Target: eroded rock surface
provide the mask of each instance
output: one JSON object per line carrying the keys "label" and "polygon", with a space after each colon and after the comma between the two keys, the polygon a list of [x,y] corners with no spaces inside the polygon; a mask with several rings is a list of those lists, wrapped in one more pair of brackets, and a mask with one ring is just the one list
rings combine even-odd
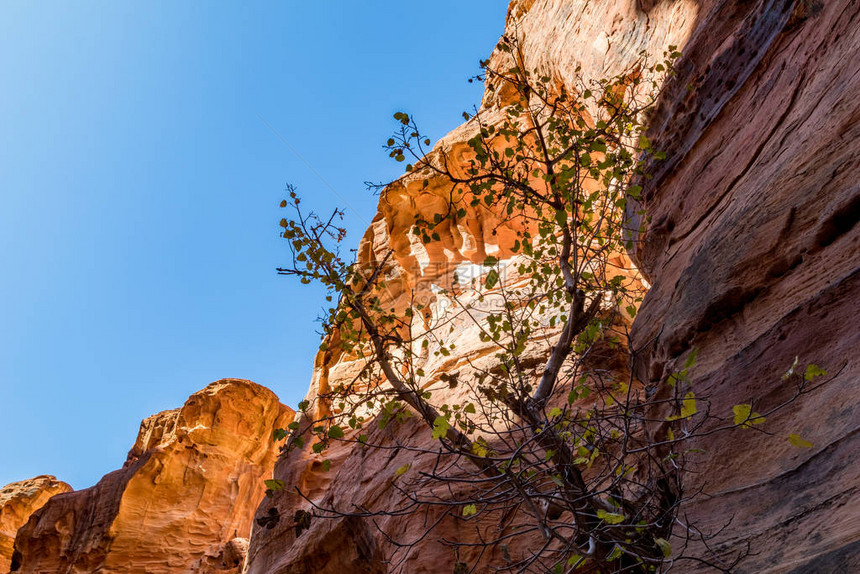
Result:
{"label": "eroded rock surface", "polygon": [[223,379],[192,395],[182,408],[163,412],[143,420],[137,439],[123,468],[107,475],[94,487],[54,498],[31,516],[16,538],[13,571],[24,573],[51,572],[76,573],[104,572],[115,573],[240,572],[255,507],[264,493],[263,480],[269,477],[278,449],[272,438],[273,431],[290,423],[294,412],[280,403],[272,391],[246,380]]}
{"label": "eroded rock surface", "polygon": [[[651,168],[656,177],[645,184],[645,206],[651,220],[639,237],[634,254],[653,285],[634,323],[633,347],[640,350],[636,373],[645,385],[659,386],[689,349],[698,348],[700,361],[693,374],[697,392],[711,397],[713,411],[730,414],[732,405],[755,399],[762,410],[788,396],[780,377],[796,357],[839,374],[829,384],[768,421],[773,436],[747,431],[712,436],[700,445],[708,451],[693,481],[706,490],[686,511],[704,530],[715,531],[732,519],[731,527],[712,541],[717,552],[729,560],[749,544],[754,553],[733,569],[738,572],[786,572],[851,571],[859,553],[857,395],[850,383],[857,380],[860,337],[855,317],[860,297],[860,225],[860,164],[860,5],[856,2],[701,0],[514,0],[509,7],[506,33],[522,38],[526,63],[573,89],[577,65],[587,80],[628,70],[643,50],[655,60],[672,44],[685,53],[650,121],[652,140],[669,154],[666,162]],[[431,535],[390,564],[381,561],[392,550],[370,520],[316,520],[307,532],[295,534],[291,514],[308,503],[290,492],[295,485],[313,502],[345,508],[400,500],[391,485],[393,471],[408,462],[417,470],[425,463],[405,451],[378,451],[338,445],[325,453],[332,469],[324,472],[321,458],[306,450],[281,457],[274,475],[287,483],[287,491],[262,502],[257,515],[276,509],[283,519],[271,528],[254,527],[246,570],[251,573],[453,572],[453,555]],[[444,285],[452,267],[480,263],[487,254],[506,259],[505,229],[487,211],[475,210],[426,249],[408,232],[416,212],[430,217],[445,200],[446,189],[411,175],[390,186],[380,197],[379,211],[360,244],[360,260],[371,264],[393,249],[398,279],[391,281],[390,298],[396,307],[424,284]],[[466,325],[458,325],[451,336],[459,349],[453,357],[428,358],[427,373],[454,372],[490,353]],[[355,375],[358,366],[331,352],[318,354],[309,400]],[[429,445],[429,434],[419,424],[370,431],[372,440]],[[464,160],[474,127],[467,122],[436,145],[456,163]],[[381,519],[378,526],[416,540],[426,531],[421,521]],[[442,525],[445,538],[466,542],[477,536],[453,520]],[[505,90],[487,91],[483,103],[488,118],[506,100]],[[814,442],[814,449],[792,448],[785,436],[795,431]],[[706,567],[687,561],[674,567],[683,573]],[[447,398],[456,403],[456,389]]]}
{"label": "eroded rock surface", "polygon": [[[758,398],[758,410],[765,410],[790,397],[792,390],[779,377],[795,360],[819,365],[837,377],[768,421],[771,436],[755,433],[714,435],[700,445],[709,451],[701,469],[708,495],[690,509],[704,529],[715,530],[734,517],[719,546],[727,553],[741,550],[748,541],[756,554],[740,564],[737,572],[844,572],[860,570],[860,491],[858,383],[860,336],[856,315],[860,302],[860,102],[860,3],[845,0],[829,2],[722,2],[710,6],[684,51],[688,54],[653,121],[652,136],[670,157],[645,188],[646,208],[653,221],[641,239],[638,260],[653,283],[634,326],[633,344],[649,349],[638,374],[645,381],[658,385],[688,348],[699,347],[700,364],[695,372],[696,392],[712,395],[715,412],[731,412],[732,405]],[[810,450],[792,447],[785,437],[795,431],[815,444]]]}
{"label": "eroded rock surface", "polygon": [[[264,500],[256,515],[263,517],[276,510],[281,519],[269,528],[254,527],[247,569],[248,573],[429,572],[454,571],[455,552],[438,541],[442,537],[464,543],[477,541],[479,536],[492,537],[499,524],[486,524],[477,529],[432,510],[427,517],[378,517],[374,519],[314,520],[309,530],[297,536],[293,524],[294,512],[309,506],[292,487],[318,505],[343,509],[389,507],[405,502],[405,497],[391,486],[396,469],[411,464],[407,478],[432,470],[434,456],[418,456],[408,449],[385,450],[337,444],[320,457],[307,448],[282,456],[274,474],[288,485],[286,490]],[[458,350],[450,356],[439,355],[431,342],[421,369],[429,376],[428,388],[439,402],[466,403],[469,384],[452,389],[438,380],[442,374],[459,372],[463,381],[478,369],[489,369],[494,363],[494,344],[479,340],[479,326],[466,316],[454,317],[450,310],[457,307],[438,290],[449,289],[455,272],[461,283],[482,284],[488,271],[480,266],[489,255],[501,260],[505,284],[510,287],[525,279],[517,275],[513,247],[515,230],[482,205],[466,207],[466,215],[435,227],[440,239],[425,245],[410,231],[417,215],[431,221],[434,214],[446,212],[452,186],[443,178],[431,178],[425,188],[425,173],[413,173],[388,186],[381,195],[377,214],[359,245],[359,262],[368,266],[383,261],[389,251],[393,252],[385,278],[388,300],[383,304],[401,311],[414,299],[426,306],[423,327],[447,319],[445,339]],[[508,33],[519,31],[532,67],[542,67],[558,82],[566,82],[567,69],[551,68],[549,62],[570,58],[587,48],[568,39],[587,38],[589,55],[598,29],[614,44],[602,44],[583,73],[592,78],[625,70],[642,49],[652,49],[660,55],[668,44],[680,44],[690,30],[695,17],[664,25],[653,34],[628,35],[629,27],[648,19],[634,4],[602,2],[595,8],[568,2],[514,2],[508,17]],[[312,416],[327,415],[327,404],[313,401],[339,384],[354,379],[362,363],[329,350],[318,355],[308,398],[316,409]],[[371,443],[397,444],[432,449],[434,443],[426,426],[417,421],[380,430],[372,422],[362,430]],[[467,142],[479,129],[475,122],[467,122],[439,141],[430,155],[444,154],[453,173],[466,169],[471,152]],[[484,97],[483,122],[502,122],[501,108],[510,102],[508,93],[499,88]],[[524,362],[540,365],[548,353],[554,330],[548,329],[533,341]],[[435,531],[413,547],[400,551],[388,562],[392,550],[383,533],[396,533],[399,542],[422,539],[429,521],[441,520]],[[483,556],[484,563],[503,561],[503,554],[526,555],[528,547],[495,548]],[[627,353],[620,347],[605,354],[606,368],[623,368]],[[635,283],[639,275],[625,254],[618,253],[615,263]],[[480,549],[459,548],[461,561],[475,561]],[[595,18],[597,14],[605,15],[607,10],[614,16],[607,23]],[[501,64],[502,55],[494,54],[494,64]],[[468,305],[468,291],[460,299]]]}
{"label": "eroded rock surface", "polygon": [[0,489],[0,572],[5,573],[10,570],[14,540],[19,528],[25,524],[32,513],[40,508],[52,497],[59,494],[71,491],[73,487],[49,475],[41,475],[30,479],[11,483]]}

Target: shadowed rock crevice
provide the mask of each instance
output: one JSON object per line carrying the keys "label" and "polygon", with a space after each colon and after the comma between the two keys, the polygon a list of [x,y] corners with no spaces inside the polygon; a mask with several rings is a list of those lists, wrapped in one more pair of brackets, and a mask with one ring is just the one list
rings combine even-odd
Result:
{"label": "shadowed rock crevice", "polygon": [[839,207],[826,219],[822,223],[815,237],[813,249],[822,249],[828,246],[834,242],[841,236],[846,234],[852,230],[860,220],[860,187],[858,187],[853,198],[851,198],[843,205]]}

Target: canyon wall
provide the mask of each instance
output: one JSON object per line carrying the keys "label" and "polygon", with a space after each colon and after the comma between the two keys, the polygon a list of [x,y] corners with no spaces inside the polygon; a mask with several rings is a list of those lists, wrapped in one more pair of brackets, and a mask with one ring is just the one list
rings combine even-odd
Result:
{"label": "canyon wall", "polygon": [[0,572],[5,573],[10,570],[14,541],[18,529],[27,522],[31,514],[42,507],[54,495],[71,491],[71,486],[48,475],[42,475],[31,479],[11,483],[0,489]]}
{"label": "canyon wall", "polygon": [[[677,357],[696,347],[701,360],[692,373],[697,393],[710,396],[714,412],[731,413],[732,405],[754,400],[763,411],[790,394],[780,377],[798,356],[801,364],[816,363],[835,375],[826,386],[774,417],[768,435],[750,431],[728,438],[717,434],[697,445],[707,451],[691,481],[704,492],[684,511],[708,533],[731,525],[712,541],[714,551],[729,562],[749,544],[753,550],[734,572],[810,572],[849,571],[859,555],[858,490],[856,391],[858,332],[852,310],[858,306],[858,173],[860,110],[860,24],[857,2],[689,0],[514,0],[509,7],[505,34],[521,38],[527,65],[574,89],[575,68],[588,80],[626,71],[643,51],[656,60],[672,44],[684,52],[649,121],[651,138],[669,157],[651,168],[654,178],[644,181],[643,201],[648,217],[631,254],[652,285],[634,322],[631,343],[637,354],[635,372],[644,385],[657,386],[677,365]],[[480,534],[430,511],[425,521],[442,520],[437,530],[422,539],[427,522],[413,518],[314,520],[306,530],[294,529],[293,513],[315,504],[344,510],[397,505],[406,499],[391,483],[396,469],[410,463],[412,473],[428,469],[434,461],[399,448],[383,451],[341,442],[320,456],[307,449],[281,454],[274,473],[288,488],[262,501],[257,517],[279,517],[253,529],[246,570],[253,574],[365,572],[452,572],[458,558],[439,538],[468,542]],[[504,238],[512,231],[478,208],[440,233],[442,239],[425,247],[409,232],[416,213],[431,218],[446,202],[447,187],[437,180],[422,188],[422,177],[410,173],[381,193],[378,212],[359,247],[359,261],[371,264],[394,251],[387,303],[402,309],[413,293],[425,293],[433,322],[446,313],[432,286],[447,287],[454,269],[467,272],[489,255],[508,261]],[[458,350],[450,356],[428,354],[424,371],[434,376],[482,365],[492,351],[468,324],[457,324],[449,336]],[[316,399],[336,385],[353,379],[361,365],[330,350],[318,354],[310,390],[311,418],[331,407]],[[371,441],[430,447],[433,440],[419,423],[366,431]],[[475,124],[468,121],[440,141],[433,150],[464,166]],[[482,114],[489,123],[506,101],[503,89],[485,92]],[[383,531],[418,543],[394,553]],[[813,441],[813,449],[797,449],[785,437],[794,431]],[[454,403],[463,397],[441,383],[427,387]],[[691,561],[675,564],[677,572],[709,568]],[[511,549],[495,548],[482,558],[492,561]],[[547,349],[534,341],[537,357]],[[520,281],[512,272],[504,281]]]}
{"label": "canyon wall", "polygon": [[124,467],[107,475],[95,487],[53,496],[43,507],[31,515],[16,537],[10,571],[24,573],[54,572],[63,574],[100,572],[115,573],[241,572],[254,509],[264,492],[263,480],[269,478],[278,448],[272,439],[274,430],[290,423],[294,415],[270,390],[245,380],[223,379],[192,395],[180,409],[162,412],[144,420]]}
{"label": "canyon wall", "polygon": [[[771,419],[767,430],[774,435],[746,432],[741,441],[727,434],[714,434],[697,445],[708,450],[695,481],[708,493],[689,509],[705,530],[714,531],[731,522],[716,548],[727,553],[749,543],[756,554],[743,561],[738,572],[844,572],[860,570],[860,463],[858,392],[860,335],[855,314],[860,302],[860,101],[860,3],[851,1],[809,2],[722,2],[709,8],[685,48],[686,57],[652,121],[651,138],[670,156],[643,189],[647,212],[652,219],[640,241],[636,258],[653,284],[634,323],[632,342],[647,353],[638,373],[643,381],[657,382],[676,366],[678,356],[688,348],[700,348],[694,388],[713,397],[711,409],[729,413],[733,405],[758,397],[761,412],[791,397],[794,390],[779,377],[798,358],[801,366],[812,362],[828,370],[833,380]],[[815,445],[808,449],[794,448],[785,437],[792,432],[801,434]]]}
{"label": "canyon wall", "polygon": [[[767,434],[751,431],[710,435],[695,446],[705,450],[689,480],[703,493],[683,510],[705,532],[718,532],[711,548],[728,562],[748,546],[754,551],[732,571],[787,573],[860,571],[860,477],[857,405],[860,280],[860,3],[850,0],[512,0],[504,33],[521,39],[526,63],[574,91],[577,66],[583,78],[600,78],[627,70],[643,52],[657,59],[672,44],[684,53],[649,119],[649,137],[668,158],[649,167],[655,177],[642,181],[646,216],[630,254],[617,254],[618,266],[629,269],[629,280],[651,285],[632,326],[630,345],[636,350],[635,373],[644,386],[659,387],[691,348],[699,349],[692,385],[716,413],[731,413],[732,405],[754,401],[761,412],[790,397],[792,390],[779,377],[798,358],[801,367],[813,362],[829,372],[827,384],[768,420]],[[270,391],[247,381],[226,378],[191,396],[183,407],[146,418],[125,465],[91,488],[75,492],[49,476],[11,484],[0,491],[0,572],[241,572],[254,574],[452,572],[458,559],[475,563],[479,556],[463,548],[459,557],[439,540],[477,541],[482,531],[435,510],[418,517],[314,519],[307,529],[295,529],[294,513],[313,504],[345,510],[397,505],[407,499],[394,483],[396,470],[411,465],[402,480],[413,481],[435,464],[432,456],[416,454],[405,446],[432,447],[430,432],[420,423],[364,428],[370,442],[391,444],[387,451],[341,441],[320,456],[309,447],[281,453],[271,437],[295,417]],[[402,311],[414,296],[426,304],[425,323],[444,321],[452,304],[438,289],[451,287],[453,276],[481,283],[487,255],[510,264],[514,229],[477,205],[456,223],[443,222],[439,240],[424,246],[410,231],[415,218],[444,211],[449,191],[445,181],[411,173],[382,191],[376,216],[359,244],[359,260],[372,265],[394,252],[386,270],[387,303]],[[466,385],[451,389],[440,377],[491,365],[493,346],[480,340],[477,326],[463,319],[452,322],[448,342],[457,346],[449,356],[428,351],[423,368],[431,381],[427,389],[453,403],[466,399]],[[317,399],[339,383],[353,380],[362,364],[331,349],[316,356],[306,421],[336,408]],[[434,147],[462,170],[469,157],[468,141],[479,128],[470,120],[447,135]],[[509,93],[487,89],[481,109],[486,122],[498,122]],[[627,369],[628,352],[620,348],[604,353],[607,369]],[[525,358],[539,364],[549,349],[548,340],[533,340]],[[287,488],[264,497],[263,482],[273,469]],[[498,547],[479,558],[489,563],[527,549]],[[418,543],[395,553],[384,532]],[[798,433],[814,445],[803,449],[788,444],[787,434]],[[679,572],[707,571],[709,567],[690,561],[673,566]],[[510,286],[523,280],[509,264],[502,280]],[[440,522],[425,538],[426,520]],[[506,57],[494,51],[491,66]]]}

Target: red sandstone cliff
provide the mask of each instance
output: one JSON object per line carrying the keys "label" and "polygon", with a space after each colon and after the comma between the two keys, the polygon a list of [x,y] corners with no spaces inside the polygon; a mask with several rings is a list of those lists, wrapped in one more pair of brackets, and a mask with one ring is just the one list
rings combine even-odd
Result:
{"label": "red sandstone cliff", "polygon": [[[645,353],[636,373],[647,384],[662,381],[685,349],[699,348],[696,384],[721,412],[756,396],[773,405],[788,393],[779,376],[797,356],[839,374],[833,382],[768,422],[775,437],[746,432],[742,442],[717,434],[698,445],[709,452],[695,476],[706,493],[685,510],[702,526],[717,529],[732,518],[731,526],[714,542],[717,552],[730,552],[750,543],[756,552],[740,565],[737,572],[848,572],[860,570],[860,476],[856,387],[860,341],[855,316],[860,298],[860,99],[860,4],[851,0],[615,0],[512,0],[506,30],[522,38],[528,67],[541,68],[559,82],[570,82],[578,64],[586,77],[601,77],[625,69],[643,49],[654,56],[673,43],[685,53],[659,107],[650,118],[650,137],[669,157],[644,186],[644,202],[650,219],[632,254],[652,286],[633,325],[632,344]],[[230,380],[216,383],[191,397],[183,408],[147,418],[125,466],[90,489],[55,496],[29,519],[15,542],[19,572],[238,572],[256,504],[258,517],[274,506],[284,517],[307,505],[289,492],[295,484],[313,500],[328,504],[373,504],[398,500],[391,483],[394,470],[409,462],[415,471],[430,463],[404,451],[384,452],[339,446],[326,453],[332,469],[324,471],[321,457],[304,450],[277,457],[271,430],[285,426],[293,416],[271,393],[252,383]],[[407,233],[416,213],[436,213],[446,190],[408,176],[382,193],[378,213],[361,242],[360,256],[365,262],[393,248],[399,277],[389,288],[393,304],[414,288],[433,299],[432,285],[448,282],[453,269],[482,262],[487,255],[508,258],[500,240],[510,233],[487,212],[474,210],[427,249]],[[431,536],[391,564],[382,562],[392,551],[374,524],[356,519],[314,520],[311,529],[297,536],[288,519],[270,529],[254,526],[246,568],[248,573],[452,572],[454,557]],[[457,354],[428,360],[426,372],[443,374],[486,359],[489,349],[466,324],[459,324],[453,336]],[[317,356],[309,398],[352,376],[357,366],[329,352]],[[424,444],[430,441],[425,427],[415,424],[373,431],[372,440]],[[475,127],[466,123],[437,144],[456,160]],[[261,483],[273,466],[289,491],[263,498]],[[389,521],[380,527],[417,538],[425,528],[414,520]],[[476,535],[455,520],[444,523],[445,536],[463,541]],[[796,431],[813,442],[813,449],[794,449],[782,437]],[[504,101],[504,92],[485,96],[483,107],[490,116]],[[0,534],[12,535],[30,510],[20,510]],[[696,571],[694,563],[677,564],[678,572]]]}
{"label": "red sandstone cliff", "polygon": [[27,522],[31,514],[43,506],[52,496],[72,490],[71,486],[48,475],[42,475],[31,479],[11,483],[0,489],[0,572],[8,572],[10,568],[14,541],[18,529]]}
{"label": "red sandstone cliff", "polygon": [[269,476],[278,449],[272,440],[273,430],[289,423],[294,415],[271,391],[248,381],[227,378],[210,385],[190,397],[182,408],[163,412],[143,420],[137,439],[123,468],[109,474],[92,488],[54,496],[17,532],[12,572],[119,573],[240,572],[255,506],[264,493],[263,480]]}
{"label": "red sandstone cliff", "polygon": [[[792,393],[777,376],[797,357],[840,373],[833,382],[773,419],[769,428],[779,439],[752,432],[741,445],[720,434],[700,444],[710,452],[699,476],[708,493],[689,512],[712,529],[735,517],[720,546],[737,549],[748,541],[758,553],[741,564],[744,572],[847,572],[860,570],[860,456],[858,394],[860,335],[856,315],[860,300],[860,196],[860,2],[835,1],[702,3],[696,32],[687,43],[677,79],[652,122],[651,135],[672,158],[645,187],[645,203],[652,222],[641,240],[637,260],[653,284],[634,323],[633,345],[653,345],[639,377],[654,381],[666,375],[683,348],[698,347],[702,361],[695,371],[697,388],[714,396],[713,409],[727,409],[751,396],[763,397],[762,409],[775,404]],[[797,450],[783,438],[796,430],[808,436],[815,448]]]}
{"label": "red sandstone cliff", "polygon": [[[724,411],[755,396],[772,406],[789,393],[779,377],[797,356],[840,374],[827,386],[774,419],[774,437],[756,434],[702,441],[708,452],[694,480],[706,493],[684,510],[707,529],[732,524],[714,543],[718,554],[730,554],[750,543],[755,552],[737,568],[744,572],[799,572],[848,571],[860,567],[860,525],[858,521],[857,396],[850,384],[857,379],[860,334],[852,311],[858,302],[860,189],[857,183],[860,119],[860,6],[857,2],[689,0],[513,0],[508,12],[507,33],[522,38],[528,68],[539,68],[560,82],[573,82],[573,70],[580,64],[586,78],[602,77],[628,68],[642,50],[657,57],[670,45],[678,45],[684,54],[656,112],[650,118],[650,136],[670,157],[645,186],[644,204],[650,219],[633,253],[652,286],[634,323],[632,344],[644,352],[636,374],[646,384],[664,380],[683,351],[698,347],[700,362],[693,374],[698,389],[713,396],[713,409]],[[452,572],[454,554],[430,535],[391,564],[381,562],[393,550],[373,523],[355,518],[315,521],[307,532],[296,535],[288,518],[269,528],[254,528],[246,569],[248,573]],[[369,263],[389,248],[394,251],[401,280],[391,299],[427,283],[445,284],[439,270],[481,261],[487,253],[505,259],[492,217],[475,212],[431,250],[413,241],[408,231],[415,213],[433,214],[445,190],[419,187],[420,178],[407,177],[383,191],[375,220],[363,239],[359,256]],[[325,472],[321,458],[306,450],[281,456],[274,475],[287,483],[288,490],[262,502],[258,515],[275,508],[285,517],[308,504],[290,491],[295,484],[314,502],[344,507],[396,503],[400,495],[390,486],[393,471],[408,462],[418,469],[429,463],[405,451],[385,452],[340,446],[326,452],[332,468]],[[481,359],[489,350],[463,325],[452,336],[457,355],[429,361],[423,370],[440,374]],[[354,375],[356,365],[329,352],[318,355],[309,399]],[[395,444],[429,444],[430,436],[421,425],[400,425],[376,436]],[[467,122],[436,145],[456,160],[473,128]],[[426,529],[416,519],[381,520],[380,528],[416,538]],[[797,430],[815,442],[812,450],[793,449],[783,437]],[[447,539],[467,540],[473,535],[451,520],[443,529]],[[487,115],[504,102],[498,90],[483,99]],[[677,564],[677,571],[695,571],[696,564]]]}

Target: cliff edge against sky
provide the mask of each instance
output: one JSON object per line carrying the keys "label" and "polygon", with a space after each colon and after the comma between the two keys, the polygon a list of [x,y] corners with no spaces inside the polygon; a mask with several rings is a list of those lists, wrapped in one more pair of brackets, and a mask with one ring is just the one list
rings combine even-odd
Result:
{"label": "cliff edge against sky", "polygon": [[[629,68],[643,50],[656,59],[670,44],[684,52],[650,122],[649,137],[669,155],[644,187],[644,206],[650,219],[631,254],[652,286],[633,325],[631,344],[645,356],[636,369],[641,382],[656,385],[676,369],[682,352],[698,348],[700,361],[693,373],[697,388],[714,396],[712,408],[726,410],[757,396],[772,406],[790,394],[780,377],[796,359],[839,373],[828,386],[774,419],[773,436],[753,432],[730,440],[717,435],[696,445],[708,451],[693,481],[706,493],[684,510],[711,532],[732,523],[713,543],[718,554],[730,555],[750,545],[756,550],[738,568],[745,572],[814,572],[858,563],[860,531],[854,511],[858,502],[857,397],[851,387],[859,367],[853,352],[860,340],[852,312],[858,300],[860,189],[857,185],[860,75],[860,6],[853,2],[612,1],[514,0],[509,8],[506,34],[521,38],[527,65],[563,82],[572,81],[578,64],[586,79],[607,76]],[[456,558],[431,534],[390,565],[379,561],[391,548],[379,529],[420,537],[424,525],[379,518],[380,529],[360,519],[318,520],[297,537],[288,519],[270,529],[254,528],[246,571],[253,573],[324,572],[452,571]],[[406,177],[383,191],[377,214],[358,251],[365,262],[377,261],[389,248],[395,253],[402,285],[390,295],[393,302],[427,283],[443,283],[439,270],[511,254],[499,251],[505,231],[485,215],[468,215],[466,224],[450,231],[435,249],[425,249],[409,233],[416,212],[430,217],[444,200],[445,189],[420,188],[420,178]],[[403,464],[422,465],[407,452],[388,454],[343,446],[327,451],[332,467],[325,472],[321,457],[307,451],[281,455],[274,474],[322,505],[370,506],[381,497],[399,501],[389,476]],[[427,361],[424,371],[441,374],[480,360],[489,352],[465,326],[453,334],[457,356]],[[351,377],[358,366],[330,352],[318,355],[309,400]],[[259,516],[275,508],[285,517],[308,504],[288,492],[263,501]],[[436,144],[455,160],[475,128],[467,122]],[[398,444],[431,439],[423,428],[397,428],[388,439]],[[784,437],[797,429],[813,441],[813,449],[793,448]],[[484,96],[483,109],[488,115],[506,102],[497,90]],[[453,521],[442,529],[447,537],[465,541],[470,536]],[[708,570],[706,566],[686,561],[678,571]]]}
{"label": "cliff edge against sky", "polygon": [[[855,314],[860,298],[860,2],[849,0],[512,0],[504,33],[521,39],[527,67],[541,70],[560,84],[572,84],[577,66],[586,80],[625,71],[644,52],[657,59],[670,44],[684,52],[649,121],[648,136],[668,159],[651,167],[655,177],[643,183],[642,199],[648,218],[630,253],[617,256],[639,268],[630,278],[651,286],[633,323],[630,344],[641,352],[635,375],[643,384],[656,386],[675,370],[685,351],[697,347],[699,360],[691,375],[716,412],[731,412],[732,406],[760,396],[765,406],[780,403],[792,393],[779,377],[795,360],[820,365],[836,376],[828,384],[769,421],[768,432],[706,436],[696,446],[707,451],[691,480],[703,491],[684,511],[702,528],[715,532],[730,523],[712,542],[716,554],[730,555],[750,545],[755,551],[737,567],[736,572],[804,573],[860,570],[858,392],[860,335]],[[455,555],[431,535],[388,564],[391,548],[378,527],[363,519],[316,520],[298,535],[289,519],[267,527],[251,524],[274,509],[283,518],[309,506],[292,485],[316,503],[364,506],[400,500],[390,478],[399,466],[432,464],[404,451],[384,452],[341,443],[321,457],[308,449],[279,453],[271,434],[294,418],[270,391],[252,383],[230,379],[213,384],[191,397],[184,407],[145,419],[126,465],[91,488],[73,493],[50,478],[50,489],[9,485],[0,498],[0,571],[4,555],[15,572],[240,572],[252,574],[454,572]],[[422,188],[421,178],[406,176],[382,191],[378,211],[358,248],[361,262],[374,262],[391,249],[399,279],[389,286],[390,303],[404,308],[411,293],[419,292],[438,304],[431,286],[492,256],[509,259],[503,240],[514,231],[477,208],[426,248],[409,232],[416,214],[432,216],[446,200],[442,184]],[[439,376],[488,359],[491,349],[467,323],[459,323],[451,334],[457,353],[428,359],[424,370]],[[309,400],[355,375],[358,365],[330,350],[316,356]],[[452,158],[464,158],[476,125],[467,121],[436,144]],[[431,444],[428,430],[417,423],[376,431],[374,439]],[[413,518],[379,524],[417,538],[425,529]],[[506,103],[503,90],[486,93],[481,107],[490,118]],[[264,498],[262,481],[272,473],[289,488]],[[475,533],[450,520],[445,535],[468,541]],[[783,437],[797,431],[814,445],[798,450]],[[705,565],[685,561],[676,572],[709,571]],[[47,493],[25,509],[20,492]],[[607,369],[624,363],[625,351],[607,357]],[[486,558],[497,558],[512,549],[495,548]],[[12,558],[10,541],[18,527]]]}

